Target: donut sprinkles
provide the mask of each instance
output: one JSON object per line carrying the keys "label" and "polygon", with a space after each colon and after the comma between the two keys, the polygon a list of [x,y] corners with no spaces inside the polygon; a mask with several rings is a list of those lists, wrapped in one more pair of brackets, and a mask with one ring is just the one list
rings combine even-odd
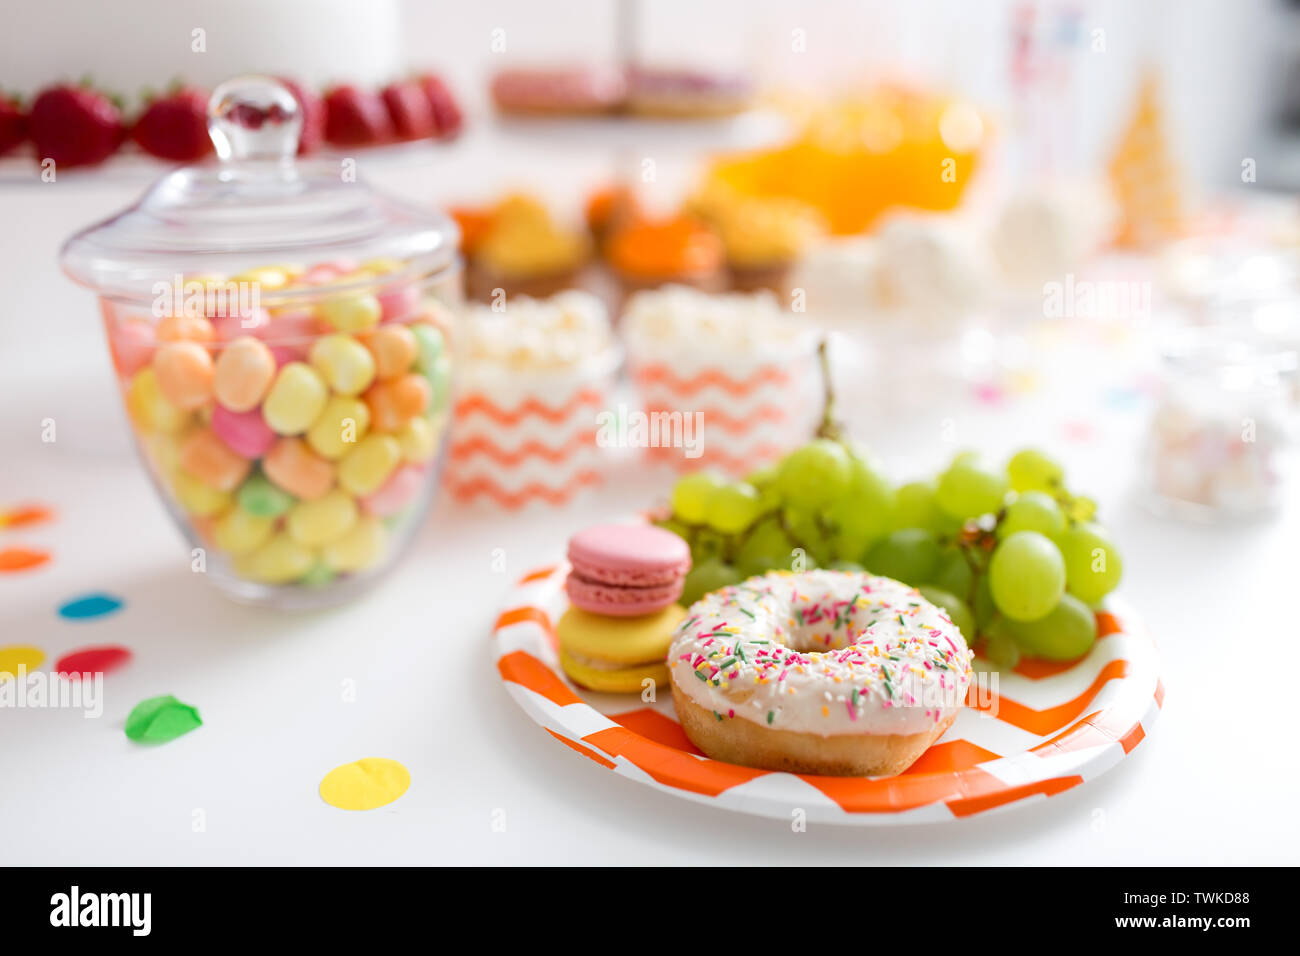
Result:
{"label": "donut sprinkles", "polygon": [[820,735],[924,733],[952,717],[962,704],[971,679],[971,652],[946,613],[923,599],[917,590],[890,579],[855,573],[818,570],[798,575],[776,571],[715,592],[695,604],[676,632],[668,655],[675,683],[684,695],[712,712],[718,722],[742,718],[766,727]]}

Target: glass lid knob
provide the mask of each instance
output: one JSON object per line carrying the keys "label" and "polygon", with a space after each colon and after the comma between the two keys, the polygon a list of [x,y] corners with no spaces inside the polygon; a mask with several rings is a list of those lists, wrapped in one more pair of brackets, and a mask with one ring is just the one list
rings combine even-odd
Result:
{"label": "glass lid knob", "polygon": [[208,106],[208,129],[219,159],[224,163],[263,160],[286,162],[297,153],[303,119],[297,99],[287,87],[273,78],[259,75],[244,75],[222,83],[212,93]]}

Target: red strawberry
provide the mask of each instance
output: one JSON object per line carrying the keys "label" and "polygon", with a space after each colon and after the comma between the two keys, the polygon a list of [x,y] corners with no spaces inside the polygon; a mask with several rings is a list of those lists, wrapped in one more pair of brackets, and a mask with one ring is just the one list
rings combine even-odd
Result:
{"label": "red strawberry", "polygon": [[294,95],[297,100],[302,118],[302,129],[299,140],[298,154],[303,155],[313,152],[318,149],[324,139],[325,127],[325,108],[321,97],[315,92],[306,88],[296,81],[286,77],[278,77],[279,81]]}
{"label": "red strawberry", "polygon": [[437,135],[441,138],[451,138],[459,133],[463,124],[463,116],[450,90],[440,77],[433,74],[424,74],[416,79],[433,109],[437,130]]}
{"label": "red strawberry", "polygon": [[391,84],[380,92],[398,137],[405,140],[417,140],[434,136],[437,131],[437,123],[432,104],[425,94],[420,83],[416,81],[404,81]]}
{"label": "red strawberry", "polygon": [[27,136],[27,118],[16,99],[10,99],[0,94],[0,156],[4,154],[24,141]]}
{"label": "red strawberry", "polygon": [[337,146],[369,145],[393,139],[393,128],[383,101],[377,94],[348,85],[335,88],[327,93],[325,100],[326,116],[325,137],[328,142]]}
{"label": "red strawberry", "polygon": [[29,130],[40,159],[50,159],[63,166],[97,164],[113,153],[125,138],[125,130],[118,107],[102,94],[90,88],[70,86],[57,86],[41,92],[33,103],[29,115]]}
{"label": "red strawberry", "polygon": [[147,152],[162,159],[184,162],[193,162],[206,156],[212,149],[207,126],[208,93],[194,87],[183,87],[168,95],[154,100],[135,123],[132,134],[137,143]]}

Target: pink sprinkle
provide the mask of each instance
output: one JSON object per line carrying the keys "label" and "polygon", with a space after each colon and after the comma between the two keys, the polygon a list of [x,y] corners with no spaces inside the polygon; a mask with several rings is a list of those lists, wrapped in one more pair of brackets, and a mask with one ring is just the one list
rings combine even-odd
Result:
{"label": "pink sprinkle", "polygon": [[845,702],[848,713],[851,719],[852,720],[856,721],[857,717],[856,712],[853,706],[851,701],[846,700]]}

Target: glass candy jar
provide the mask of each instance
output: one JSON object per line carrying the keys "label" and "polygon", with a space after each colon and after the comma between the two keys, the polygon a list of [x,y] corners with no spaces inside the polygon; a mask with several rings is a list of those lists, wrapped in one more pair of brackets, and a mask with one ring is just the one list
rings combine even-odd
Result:
{"label": "glass candy jar", "polygon": [[383,574],[409,542],[439,483],[448,417],[451,365],[445,342],[449,311],[462,295],[456,228],[446,217],[387,198],[356,179],[351,159],[300,161],[295,157],[302,120],[295,96],[273,79],[251,76],[228,81],[212,93],[208,123],[219,161],[177,169],[160,180],[133,207],[70,238],[61,253],[63,271],[97,294],[113,363],[139,451],[163,503],[191,545],[193,560],[218,587],[239,601],[285,607],[312,607],[344,601]]}
{"label": "glass candy jar", "polygon": [[1244,517],[1272,510],[1281,502],[1294,430],[1294,411],[1287,395],[1296,371],[1296,353],[1256,337],[1245,325],[1183,328],[1166,343],[1163,356],[1163,386],[1149,426],[1143,464],[1147,494],[1156,509],[1207,520]]}

